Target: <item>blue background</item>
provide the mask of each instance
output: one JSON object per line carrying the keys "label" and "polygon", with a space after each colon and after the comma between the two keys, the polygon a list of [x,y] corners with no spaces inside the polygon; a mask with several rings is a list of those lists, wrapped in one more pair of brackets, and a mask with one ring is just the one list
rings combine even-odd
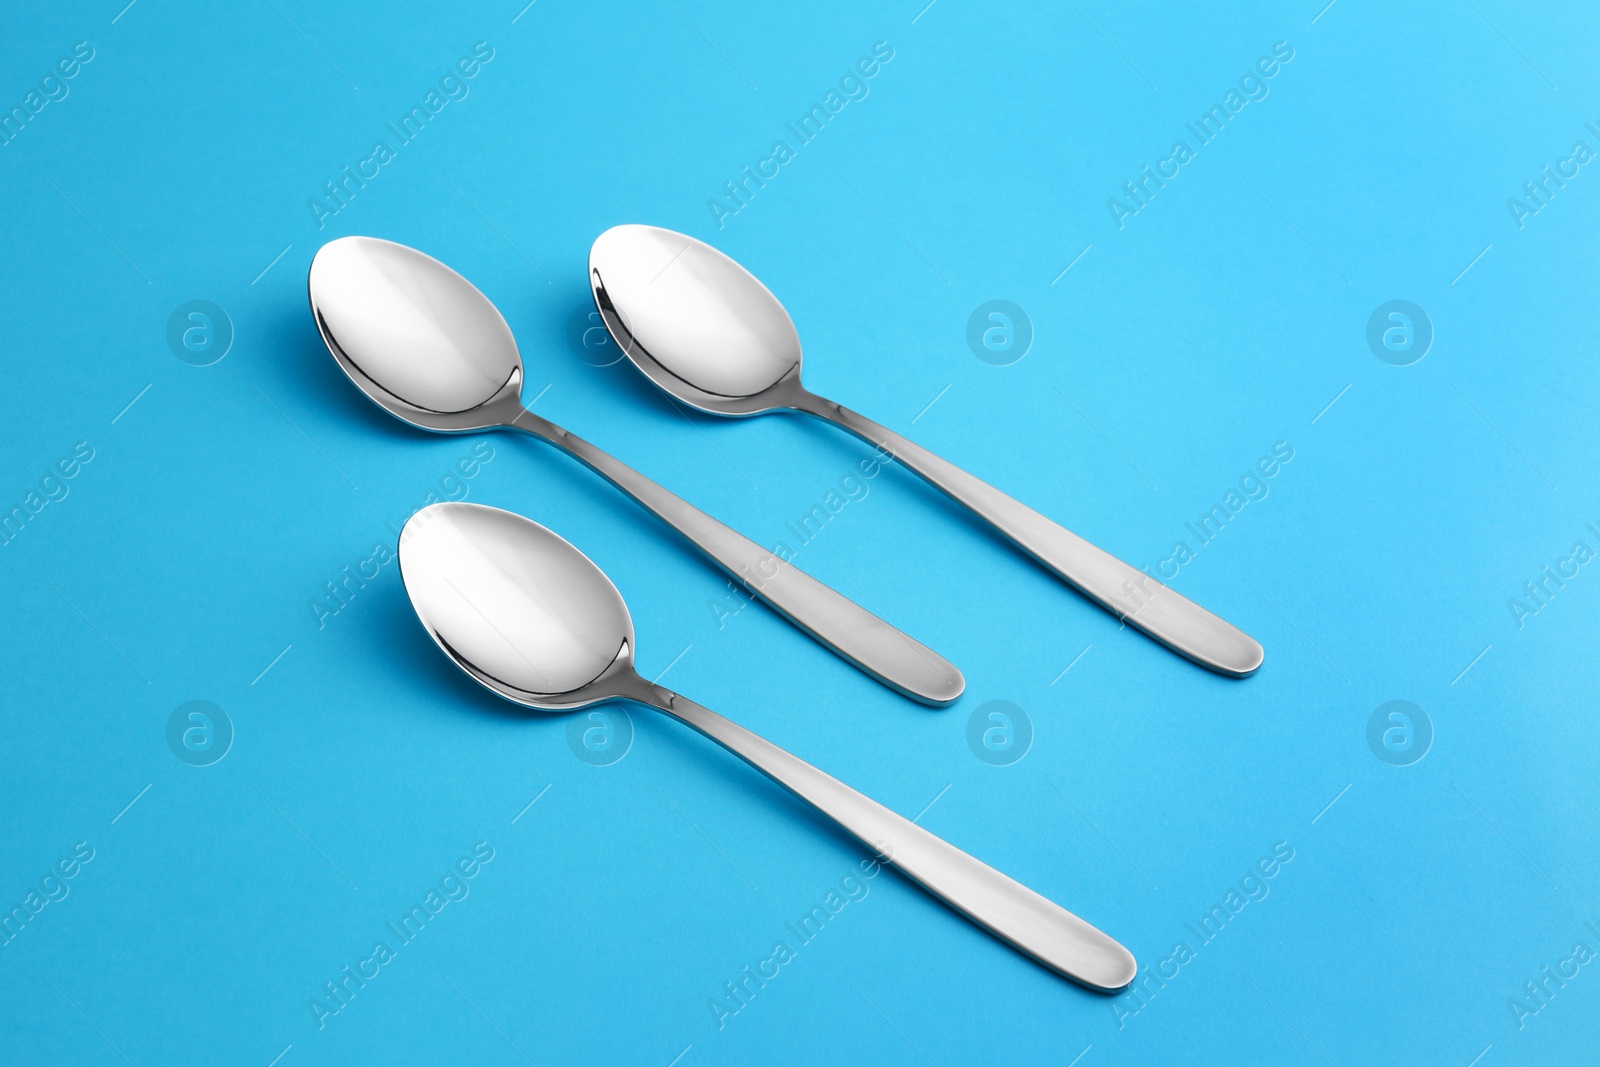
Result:
{"label": "blue background", "polygon": [[[1600,965],[1591,961],[1520,1025],[1507,1001],[1598,934],[1596,567],[1591,562],[1520,626],[1506,603],[1600,524],[1593,270],[1600,178],[1589,163],[1519,228],[1506,202],[1600,123],[1592,8],[1485,0],[1177,5],[807,4],[778,9],[710,0],[354,5],[260,0],[229,6],[118,0],[9,13],[0,40],[0,105],[11,108],[81,39],[95,56],[0,152],[5,295],[0,507],[9,512],[82,440],[95,456],[0,552],[4,750],[0,901],[9,910],[82,840],[95,856],[0,954],[6,1060],[81,1063],[817,1063],[1542,1063],[1595,1057]],[[969,691],[944,711],[896,698],[756,604],[717,624],[724,579],[618,493],[539,443],[500,436],[475,478],[442,482],[476,442],[412,432],[362,399],[323,350],[306,307],[304,273],[320,242],[357,232],[417,245],[468,275],[498,304],[521,342],[536,408],[761,542],[774,543],[869,451],[840,432],[796,418],[727,422],[678,412],[629,366],[587,348],[586,249],[604,227],[633,220],[682,229],[732,254],[784,300],[807,347],[809,385],[912,436],[1133,563],[1151,567],[1279,441],[1295,456],[1171,584],[1262,640],[1267,664],[1244,683],[1213,677],[1119,626],[900,469],[883,472],[796,559],[958,663]],[[880,875],[721,1029],[709,1005],[863,858],[860,849],[751,770],[675,725],[639,710],[630,751],[608,767],[578,759],[564,723],[499,705],[442,659],[414,620],[393,563],[320,628],[309,604],[430,496],[466,496],[529,514],[587,551],[633,608],[643,671],[775,740],[1086,917],[1155,967],[1181,938],[1195,955],[1145,1001],[1087,993],[1014,954],[893,874]],[[1256,100],[1120,230],[1106,204],[1282,40],[1295,51]],[[320,1029],[309,1004],[480,841],[495,851],[470,888]],[[881,40],[895,50],[869,87],[720,229],[708,204]],[[480,40],[495,58],[322,229],[308,205]],[[1036,334],[1025,359],[997,368],[967,347],[967,317],[991,298],[1021,305]],[[167,317],[191,299],[222,306],[236,333],[225,359],[196,368],[168,347]],[[1394,298],[1422,306],[1435,333],[1425,359],[1397,368],[1367,347],[1368,316]],[[173,709],[199,698],[224,708],[236,737],[219,763],[188,766],[165,740]],[[1396,698],[1424,708],[1435,736],[1421,761],[1393,767],[1367,745],[1368,717]],[[967,745],[968,718],[991,699],[1022,707],[1034,734],[1024,759],[996,767]],[[1209,945],[1186,930],[1281,841],[1294,855]]]}

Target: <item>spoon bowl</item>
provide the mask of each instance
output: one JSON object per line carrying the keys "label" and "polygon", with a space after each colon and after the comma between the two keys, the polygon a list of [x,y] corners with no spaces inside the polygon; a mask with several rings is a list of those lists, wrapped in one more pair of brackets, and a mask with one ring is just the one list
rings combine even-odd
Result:
{"label": "spoon bowl", "polygon": [[759,280],[719,250],[681,234],[653,226],[630,224],[609,228],[592,244],[589,260],[591,287],[598,311],[618,345],[636,367],[667,393],[694,407],[715,414],[743,417],[789,408],[799,386],[802,358],[798,334],[782,304]]}
{"label": "spoon bowl", "polygon": [[1115,940],[1063,908],[768,741],[708,709],[639,675],[633,665],[634,631],[627,608],[610,580],[574,546],[536,523],[497,509],[459,502],[431,505],[412,516],[401,533],[399,552],[402,578],[418,617],[439,647],[467,674],[493,692],[525,707],[562,712],[609,700],[629,700],[664,713],[724,747],[827,816],[877,854],[877,861],[897,868],[977,925],[1053,970],[1091,988],[1110,992],[1128,985],[1138,972],[1134,957]]}
{"label": "spoon bowl", "polygon": [[347,236],[327,243],[315,254],[308,277],[308,293],[315,321],[328,350],[353,383],[374,402],[408,424],[436,432],[474,432],[498,427],[501,404],[519,396],[524,367],[513,334],[496,307],[469,281],[443,263],[405,245],[366,236]]}
{"label": "spoon bowl", "polygon": [[398,554],[403,581],[417,615],[434,641],[463,671],[496,694],[532,709],[567,712],[617,697],[612,680],[632,671],[634,632],[630,614],[614,585],[586,556],[550,530],[510,512],[476,505],[436,504],[418,511],[405,527]]}

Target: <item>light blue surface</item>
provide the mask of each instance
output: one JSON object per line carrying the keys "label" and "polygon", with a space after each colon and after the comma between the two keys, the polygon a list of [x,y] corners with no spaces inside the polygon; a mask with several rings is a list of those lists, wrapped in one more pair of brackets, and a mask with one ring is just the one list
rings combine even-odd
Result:
{"label": "light blue surface", "polygon": [[[21,906],[60,860],[74,872],[0,950],[3,1059],[18,1063],[924,1063],[1584,1063],[1600,1041],[1600,962],[1557,984],[1540,970],[1600,949],[1594,561],[1517,619],[1507,602],[1600,534],[1594,284],[1600,177],[1590,162],[1520,223],[1507,200],[1600,135],[1592,8],[1489,0],[1122,9],[1109,3],[753,6],[706,2],[336,5],[276,0],[221,6],[112,2],[9,14],[0,41],[0,106],[13,107],[81,40],[94,52],[0,148],[5,295],[1,507],[43,505],[0,550],[6,603],[0,904]],[[1267,665],[1244,683],[1213,677],[1124,630],[900,470],[881,472],[796,559],[958,663],[969,694],[942,712],[896,698],[756,604],[734,615],[721,577],[621,495],[535,441],[438,438],[407,430],[362,399],[323,350],[305,305],[305,269],[321,241],[356,232],[414,244],[464,272],[499,305],[523,346],[535,407],[765,544],[824,498],[869,450],[818,423],[685,417],[629,367],[586,363],[585,252],[601,229],[630,220],[674,227],[714,243],[762,277],[796,319],[816,390],[896,427],[1135,564],[1159,568],[1180,540],[1195,550],[1171,584],[1262,640]],[[1143,1000],[1092,995],[1023,960],[891,873],[874,878],[806,944],[787,929],[857,870],[863,851],[743,765],[663,719],[636,712],[631,750],[607,767],[578,759],[563,721],[511,713],[447,665],[417,625],[384,548],[430,493],[462,495],[544,521],[607,570],[634,610],[643,669],[833,772],[1096,923],[1158,970]],[[995,367],[967,347],[967,316],[996,298],[1024,308],[1035,336],[1021,361]],[[1395,367],[1367,347],[1368,315],[1391,299],[1425,308],[1434,336],[1422,361]],[[235,733],[222,760],[197,768],[168,747],[169,717],[191,699],[222,707]],[[1424,759],[1394,767],[1368,747],[1368,718],[1392,699],[1424,708],[1434,734]],[[993,699],[1023,708],[1034,736],[1023,760],[995,766],[968,747],[968,719]],[[223,307],[235,334],[221,361],[173,354],[168,316],[194,299]],[[894,54],[809,144],[786,130],[879,43]],[[1209,145],[1186,130],[1280,42],[1294,52]],[[1187,530],[1277,446],[1294,453],[1207,545]],[[1181,138],[1195,156],[1119,229],[1107,202]],[[492,852],[420,934],[404,946],[389,928],[477,847]],[[781,139],[794,156],[720,227],[708,202]],[[321,229],[308,201],[383,140],[394,154]],[[1190,929],[1276,848],[1291,855],[1207,944]],[[388,130],[482,41],[494,58],[440,89],[440,110],[408,145]],[[737,1013],[707,1006],[783,940],[794,955]],[[336,1014],[308,1006],[384,940],[395,954]],[[321,625],[311,603],[348,568],[379,573]]]}

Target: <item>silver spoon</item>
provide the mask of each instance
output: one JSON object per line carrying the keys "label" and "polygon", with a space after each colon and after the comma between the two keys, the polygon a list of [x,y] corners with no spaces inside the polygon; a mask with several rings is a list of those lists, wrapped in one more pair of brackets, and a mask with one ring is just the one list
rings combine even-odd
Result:
{"label": "silver spoon", "polygon": [[617,589],[594,563],[564,539],[530,520],[499,509],[466,503],[443,503],[416,512],[400,534],[399,561],[405,588],[423,625],[442,650],[472,678],[502,698],[542,711],[569,711],[609,701],[631,701],[660,711],[710,738],[804,800],[958,912],[1038,962],[1093,989],[1112,991],[1126,986],[1136,974],[1136,961],[1120,943],[1052,902],[737,724],[639,675],[634,668],[635,635],[629,612]]}
{"label": "silver spoon", "polygon": [[715,248],[679,232],[643,225],[621,225],[605,231],[593,244],[588,262],[595,303],[613,337],[636,366],[661,389],[684,403],[716,415],[747,416],[777,411],[799,411],[834,423],[888,452],[935,487],[966,506],[1074,588],[1123,620],[1202,666],[1227,676],[1247,677],[1263,663],[1262,647],[1245,633],[1160,583],[979,479],[894,432],[842,406],[809,393],[800,383],[801,349],[795,328],[782,305],[753,275]]}
{"label": "silver spoon", "polygon": [[325,244],[313,258],[308,283],[310,303],[321,336],[341,368],[369,399],[408,424],[437,433],[519,430],[549,442],[592,469],[684,537],[733,578],[802,629],[891,688],[920,701],[938,706],[953,702],[965,689],[962,674],[942,657],[866,610],[582,439],[525,409],[521,402],[522,360],[509,327],[492,303],[466,279],[438,261],[402,244],[352,235]]}

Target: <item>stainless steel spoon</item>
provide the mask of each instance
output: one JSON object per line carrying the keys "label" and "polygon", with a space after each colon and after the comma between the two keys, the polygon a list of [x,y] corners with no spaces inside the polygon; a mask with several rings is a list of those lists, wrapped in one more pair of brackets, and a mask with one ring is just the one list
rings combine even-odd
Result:
{"label": "stainless steel spoon", "polygon": [[402,244],[352,235],[325,244],[313,258],[308,283],[310,303],[321,336],[340,367],[368,398],[406,423],[434,432],[461,433],[517,429],[550,443],[585,464],[683,536],[734,579],[802,629],[886,685],[919,701],[940,706],[954,701],[965,688],[962,674],[942,657],[866,610],[582,439],[526,409],[520,401],[523,364],[509,327],[492,303],[466,279],[438,261]]}
{"label": "stainless steel spoon", "polygon": [[634,364],[663,391],[689,405],[722,416],[748,416],[777,411],[799,411],[834,423],[888,452],[935,487],[966,506],[1074,588],[1135,627],[1193,661],[1220,674],[1242,678],[1254,672],[1264,660],[1261,646],[1245,633],[1143,573],[970,474],[894,432],[842,406],[809,393],[800,383],[801,349],[795,328],[782,305],[753,275],[715,248],[679,232],[643,225],[619,225],[595,240],[588,260],[595,303],[614,339]]}
{"label": "stainless steel spoon", "polygon": [[622,596],[601,570],[575,547],[544,527],[506,511],[474,504],[445,502],[422,509],[408,521],[400,536],[399,561],[405,588],[422,623],[439,647],[472,678],[507,700],[542,711],[569,711],[608,701],[630,701],[659,710],[713,740],[808,803],[961,914],[1043,965],[1096,990],[1114,991],[1127,985],[1136,975],[1136,960],[1121,944],[1064,909],[750,731],[638,674],[634,666],[635,631]]}

